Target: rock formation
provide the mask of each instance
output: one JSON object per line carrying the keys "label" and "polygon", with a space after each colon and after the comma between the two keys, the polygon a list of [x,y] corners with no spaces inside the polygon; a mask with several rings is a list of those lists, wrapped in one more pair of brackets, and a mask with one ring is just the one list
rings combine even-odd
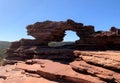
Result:
{"label": "rock formation", "polygon": [[27,28],[28,35],[30,35],[34,37],[38,40],[42,42],[42,41],[45,42],[58,41],[62,41],[65,35],[65,31],[67,30],[71,30],[76,32],[76,33],[81,39],[88,36],[92,33],[94,33],[94,27],[92,26],[83,26],[83,24],[81,23],[75,23],[75,22],[71,20],[67,20],[66,22],[61,22],[63,21],[59,22],[46,21],[44,22],[38,22],[32,25],[28,25]]}
{"label": "rock formation", "polygon": [[[58,61],[46,59],[31,59],[23,61],[17,60],[4,61],[4,66],[1,66],[0,69],[0,82],[3,83],[40,83],[38,82],[47,83],[97,83],[120,83],[120,51],[85,51],[75,50],[74,53],[75,55],[80,56],[71,62],[67,61],[65,61],[70,63],[63,63]],[[59,54],[58,57],[60,56]]]}
{"label": "rock formation", "polygon": [[[37,23],[30,25],[27,26],[27,33],[35,38],[36,39],[21,39],[20,41],[12,42],[11,46],[6,50],[6,54],[8,55],[4,61],[3,62],[3,66],[0,67],[1,72],[0,73],[0,81],[3,83],[9,83],[9,81],[16,83],[26,83],[41,82],[46,81],[43,83],[97,83],[120,83],[120,55],[119,57],[120,53],[119,51],[112,52],[114,51],[97,51],[100,50],[110,50],[110,49],[114,50],[119,50],[120,48],[120,29],[114,28],[116,27],[111,27],[110,31],[97,31],[97,33],[94,29],[94,26],[89,25],[85,26],[81,23],[77,23],[72,20],[68,19],[70,20],[57,22],[51,21],[37,22]],[[76,32],[76,34],[81,38],[73,43],[67,42],[62,42],[65,35],[65,30],[71,30]]]}
{"label": "rock formation", "polygon": [[[30,40],[32,39],[22,39],[19,41],[11,43],[13,44],[9,47],[11,48],[7,50],[7,54],[11,56],[10,57],[15,55],[16,56],[26,58],[34,58],[32,57],[41,55],[39,56],[46,55],[42,57],[44,57],[48,54],[49,55],[59,54],[59,52],[56,52],[60,50],[62,54],[63,55],[67,55],[68,59],[71,58],[75,57],[73,56],[68,56],[67,54],[63,54],[65,53],[69,50],[70,54],[72,51],[73,50],[64,47],[64,51],[63,48],[62,46],[66,45],[65,44],[63,45],[56,45],[57,46],[61,46],[59,49],[54,48],[50,48],[49,43],[52,42],[62,42],[65,35],[65,31],[67,30],[71,30],[76,32],[76,33],[80,38],[80,40],[78,40],[74,43],[76,44],[72,44],[72,48],[76,49],[93,50],[97,50],[116,49],[120,49],[120,29],[114,28],[116,27],[111,27],[110,31],[99,31],[95,32],[94,30],[94,26],[85,26],[81,23],[77,23],[69,19],[65,22],[61,21],[62,22],[56,22],[50,21],[38,22],[32,25],[28,25],[27,28],[28,35],[30,35],[34,37],[36,39]],[[48,52],[49,49],[55,49],[54,52]],[[65,59],[67,59],[66,57]],[[47,51],[44,51],[45,50]]]}

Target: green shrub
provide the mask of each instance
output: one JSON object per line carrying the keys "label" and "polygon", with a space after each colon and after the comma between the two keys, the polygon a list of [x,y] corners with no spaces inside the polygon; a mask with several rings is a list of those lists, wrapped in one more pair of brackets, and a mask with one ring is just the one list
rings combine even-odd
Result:
{"label": "green shrub", "polygon": [[49,42],[48,45],[50,47],[59,47],[64,46],[64,43],[62,42]]}

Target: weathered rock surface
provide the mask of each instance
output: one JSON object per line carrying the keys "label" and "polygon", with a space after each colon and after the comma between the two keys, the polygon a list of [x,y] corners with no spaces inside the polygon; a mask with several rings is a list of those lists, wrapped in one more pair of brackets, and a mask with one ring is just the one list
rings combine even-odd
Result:
{"label": "weathered rock surface", "polygon": [[[70,49],[74,49],[93,50],[97,50],[116,49],[120,50],[120,29],[114,28],[116,27],[111,27],[110,31],[101,31],[95,32],[94,30],[94,26],[89,26],[91,25],[85,26],[81,23],[73,22],[75,21],[68,19],[70,20],[57,22],[51,21],[37,22],[37,23],[30,25],[27,26],[27,30],[28,34],[34,37],[36,39],[22,39],[19,41],[13,42],[9,48],[6,52],[9,56],[9,59],[14,57],[14,59],[20,59],[18,60],[25,58],[29,58],[29,59],[34,57],[35,56],[39,56],[44,55],[45,52],[49,54],[48,51],[48,49],[52,49],[50,41],[51,42],[60,42],[58,43],[54,43],[57,44],[53,47],[56,48],[52,50],[54,50],[58,48],[62,48],[62,49],[66,50],[66,48]],[[61,42],[63,39],[65,35],[65,31],[67,30],[71,30],[76,32],[76,33],[80,38],[80,40],[78,40],[73,44],[69,45],[68,43]],[[44,50],[44,53],[40,51],[38,51],[42,49]],[[59,54],[58,50],[56,50],[57,55]],[[72,50],[70,53],[69,52],[65,52],[70,54],[71,54]],[[61,53],[65,55],[67,54],[63,53]],[[45,51],[47,48],[47,52]],[[72,57],[70,56],[69,56],[70,58]],[[51,50],[50,51],[51,53]]]}
{"label": "weathered rock surface", "polygon": [[17,64],[13,65],[9,65],[3,66],[0,67],[0,83],[59,83],[57,82],[48,80],[48,79],[43,78],[39,75],[35,73],[29,73],[28,71],[28,73],[22,69],[16,67],[19,65],[20,64],[24,64],[24,62],[18,62],[18,65]]}
{"label": "weathered rock surface", "polygon": [[[6,52],[9,56],[8,58],[16,59],[21,60],[26,58],[31,59],[37,56],[37,58],[40,57],[41,59],[42,55],[59,55],[62,60],[61,55],[62,54],[66,59],[73,58],[72,53],[75,49],[92,50],[97,50],[97,49],[101,50],[110,49],[120,49],[120,29],[118,29],[114,27],[111,28],[110,31],[106,32],[107,31],[101,31],[95,32],[94,30],[94,26],[89,26],[91,25],[85,26],[81,23],[73,22],[75,21],[68,19],[70,20],[57,22],[51,21],[38,22],[32,25],[28,25],[27,27],[27,31],[29,35],[33,36],[36,39],[22,39],[19,41],[13,42],[9,48]],[[76,32],[76,33],[80,38],[80,40],[78,40],[74,43],[72,44],[61,42],[63,39],[65,35],[65,31],[67,30],[71,30]],[[54,47],[51,47],[52,44],[55,44]],[[69,54],[70,56],[65,56]],[[59,43],[55,43],[56,42],[60,42]],[[51,52],[56,51],[53,53]],[[55,42],[54,43],[50,43],[53,42]],[[73,50],[73,51],[71,50],[72,48]],[[69,50],[69,52],[66,51]],[[57,58],[59,56],[55,57]],[[60,50],[61,49],[63,50]]]}
{"label": "weathered rock surface", "polygon": [[[15,65],[9,65],[9,63],[4,66],[1,66],[0,69],[0,82],[3,83],[7,83],[11,82],[18,83],[24,83],[28,82],[32,83],[35,82],[54,83],[97,83],[120,83],[120,71],[119,66],[120,64],[119,59],[120,51],[84,51],[80,51],[76,50],[75,52],[74,50],[75,55],[80,56],[71,62],[67,61],[65,61],[70,63],[64,63],[47,59],[31,59],[24,61],[16,61],[18,62],[13,64]],[[106,61],[106,59],[110,59],[109,64],[112,67],[108,67],[108,61]],[[117,65],[112,63],[115,63],[116,60],[117,64]],[[83,57],[90,57],[88,58],[87,59]],[[89,58],[92,57],[93,57],[94,55],[94,58]],[[102,61],[101,58],[104,58]],[[94,60],[98,59],[97,60],[97,61]],[[100,61],[101,59],[101,63]]]}
{"label": "weathered rock surface", "polygon": [[[120,83],[120,51],[94,51],[97,50],[107,50],[111,49],[114,50],[119,50],[120,48],[120,29],[114,28],[116,27],[111,27],[110,31],[99,31],[95,32],[94,30],[94,26],[85,26],[81,23],[77,23],[69,19],[70,20],[57,22],[50,21],[38,22],[34,24],[30,25],[27,26],[27,30],[28,34],[32,36],[36,39],[22,39],[19,41],[13,42],[10,47],[6,50],[6,54],[8,54],[7,58],[2,62],[3,64],[4,65],[0,67],[0,83]],[[67,42],[62,42],[63,39],[65,35],[65,30],[70,30],[75,31],[78,36],[81,38],[73,43]],[[95,50],[93,51],[81,51],[83,50]]]}
{"label": "weathered rock surface", "polygon": [[[102,46],[106,47],[104,49],[113,49],[113,47],[115,47],[114,50],[115,49],[119,48],[120,44],[120,29],[114,28],[116,27],[111,27],[110,31],[99,31],[95,32],[94,27],[95,26],[85,26],[81,23],[77,23],[72,20],[68,19],[70,20],[68,20],[64,22],[65,21],[58,22],[50,21],[38,22],[32,25],[29,25],[28,24],[27,29],[28,34],[34,37],[38,40],[42,42],[42,41],[47,43],[48,42],[54,41],[59,42],[57,41],[62,41],[65,35],[65,31],[67,30],[71,30],[76,32],[76,33],[80,38],[80,40],[76,41],[76,44],[79,46],[83,45],[87,47],[93,46],[95,46],[93,45],[98,46],[99,49],[103,49],[103,48],[100,47]],[[112,45],[112,48],[111,47]]]}
{"label": "weathered rock surface", "polygon": [[[10,81],[12,82],[14,81],[16,83],[20,83],[29,82],[28,78],[29,80],[31,77],[32,82],[31,83],[39,81],[42,82],[40,81],[41,79],[42,77],[58,82],[62,81],[66,83],[68,82],[71,83],[95,83],[97,81],[99,83],[105,83],[105,82],[100,80],[99,78],[90,76],[91,75],[86,75],[78,73],[73,70],[72,69],[69,65],[65,64],[60,64],[62,63],[55,62],[48,60],[42,60],[38,59],[40,60],[32,60],[37,62],[34,64],[25,64],[24,62],[18,63],[17,64],[13,66],[11,65],[7,71],[7,69],[3,72],[0,74],[6,77],[3,82],[3,83],[5,82],[6,83]],[[32,75],[30,74],[32,73],[37,74],[37,75]],[[7,67],[6,65],[4,68]],[[38,74],[40,76],[37,76]],[[1,70],[3,70],[2,68]],[[31,73],[29,74],[27,73]],[[40,79],[38,79],[39,77]],[[17,82],[18,81],[20,82]]]}
{"label": "weathered rock surface", "polygon": [[[81,34],[80,32],[84,31],[86,32],[87,30],[89,35],[89,32],[92,32],[88,30],[90,29],[84,28],[83,29],[83,24],[81,23],[75,23],[75,22],[71,20],[67,20],[66,22],[60,21],[62,22],[54,22],[50,21],[38,22],[32,25],[28,25],[27,28],[27,30],[28,34],[32,36],[41,41],[45,41],[49,42],[54,41],[62,41],[64,36],[65,36],[65,30],[71,30],[76,31],[77,36],[78,35],[82,35]],[[92,28],[94,27],[89,27]],[[81,30],[82,29],[84,30]]]}
{"label": "weathered rock surface", "polygon": [[93,75],[98,77],[104,80],[106,80],[110,82],[110,81],[115,82],[120,82],[120,74],[116,72],[110,70],[100,67],[98,67],[94,65],[89,64],[84,61],[75,61],[71,63],[71,66],[75,71],[80,72],[87,74]]}
{"label": "weathered rock surface", "polygon": [[109,68],[114,70],[114,69],[119,71],[120,69],[120,58],[119,60],[120,56],[119,52],[114,52],[116,53],[112,52],[109,52],[109,51],[105,53],[103,52],[104,53],[100,52],[99,53],[89,52],[85,54],[84,55],[84,52],[82,56],[79,56],[85,61],[92,64],[98,65]]}
{"label": "weathered rock surface", "polygon": [[[27,26],[27,30],[28,34],[34,37],[38,40],[42,42],[42,41],[47,43],[48,42],[54,41],[59,42],[57,41],[62,41],[65,35],[65,31],[67,30],[71,30],[76,32],[76,33],[80,38],[80,40],[76,41],[76,44],[79,46],[84,46],[89,47],[92,45],[93,47],[94,45],[98,47],[98,49],[103,49],[102,47],[102,46],[106,47],[104,49],[113,49],[113,47],[115,47],[114,49],[120,48],[117,46],[119,45],[120,47],[120,29],[114,28],[116,27],[111,27],[110,31],[99,31],[95,32],[94,30],[94,26],[85,26],[81,23],[77,23],[71,20],[67,20],[66,22],[61,21],[61,22],[46,21],[42,22],[38,22],[32,25]],[[88,48],[90,49],[92,48]],[[112,45],[112,48],[111,47]]]}

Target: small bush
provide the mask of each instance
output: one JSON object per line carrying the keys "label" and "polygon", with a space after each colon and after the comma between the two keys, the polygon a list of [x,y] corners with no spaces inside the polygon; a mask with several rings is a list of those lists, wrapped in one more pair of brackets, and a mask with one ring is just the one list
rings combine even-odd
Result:
{"label": "small bush", "polygon": [[64,46],[64,43],[62,42],[49,42],[48,45],[50,47],[59,47]]}

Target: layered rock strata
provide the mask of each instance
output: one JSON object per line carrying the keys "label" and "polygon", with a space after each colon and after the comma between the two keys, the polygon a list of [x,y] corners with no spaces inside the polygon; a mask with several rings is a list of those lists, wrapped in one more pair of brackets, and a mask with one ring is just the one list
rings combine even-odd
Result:
{"label": "layered rock strata", "polygon": [[[77,23],[72,20],[68,19],[70,20],[57,22],[51,21],[37,22],[37,23],[30,25],[27,26],[27,33],[35,38],[36,39],[21,39],[20,41],[12,42],[11,46],[6,50],[7,55],[8,55],[2,64],[5,65],[0,67],[1,72],[0,73],[0,82],[3,83],[9,83],[9,81],[16,83],[27,83],[27,82],[31,83],[35,82],[52,83],[105,83],[120,83],[120,59],[119,61],[120,55],[119,57],[120,53],[119,51],[83,51],[80,50],[103,50],[114,49],[119,50],[120,48],[120,29],[114,28],[116,27],[111,27],[110,31],[99,31],[95,32],[94,27],[95,26],[88,25],[90,26],[85,26],[81,23]],[[76,32],[76,35],[80,37],[81,38],[73,43],[67,42],[62,42],[65,35],[65,30],[71,30]]]}
{"label": "layered rock strata", "polygon": [[[110,31],[99,31],[95,32],[94,27],[95,26],[88,25],[90,26],[85,26],[81,23],[77,23],[72,20],[68,19],[70,20],[57,22],[52,21],[36,22],[36,23],[32,25],[28,25],[27,27],[27,31],[28,35],[30,35],[34,37],[36,39],[22,39],[19,41],[13,42],[10,47],[6,52],[10,57],[15,55],[17,57],[29,58],[38,57],[42,55],[47,55],[45,54],[53,55],[55,54],[53,51],[56,51],[56,56],[57,55],[60,53],[57,51],[63,51],[61,52],[63,55],[67,55],[66,57],[71,58],[75,57],[71,54],[72,52],[71,48],[74,49],[92,50],[101,50],[112,49],[116,49],[116,50],[120,49],[120,29],[114,28],[116,27],[111,27]],[[62,42],[65,35],[65,31],[67,30],[71,30],[76,32],[76,36],[77,35],[81,38],[78,40],[73,44],[69,45],[67,44],[63,44],[61,43],[52,47],[59,47],[57,48],[53,48],[49,45],[51,41],[52,42]],[[67,56],[69,55],[64,53],[66,52],[64,51],[68,51],[68,49],[71,56]],[[48,51],[43,52],[42,49]],[[50,49],[51,49],[49,53],[48,50]],[[65,46],[67,45],[67,49]],[[53,50],[51,53],[52,48]],[[64,49],[64,50],[61,49],[65,48]]]}
{"label": "layered rock strata", "polygon": [[79,51],[77,50],[73,52],[75,53],[74,54],[80,57],[68,63],[62,63],[58,61],[51,60],[45,59],[31,59],[23,61],[19,61],[17,59],[15,64],[14,62],[14,65],[11,59],[8,64],[4,63],[5,66],[1,66],[0,69],[0,82],[3,83],[8,83],[12,82],[17,83],[27,83],[27,82],[31,83],[35,82],[52,83],[97,83],[120,83],[120,59],[119,61],[120,55],[119,57],[120,53],[119,51],[99,51],[101,52],[95,51]]}

